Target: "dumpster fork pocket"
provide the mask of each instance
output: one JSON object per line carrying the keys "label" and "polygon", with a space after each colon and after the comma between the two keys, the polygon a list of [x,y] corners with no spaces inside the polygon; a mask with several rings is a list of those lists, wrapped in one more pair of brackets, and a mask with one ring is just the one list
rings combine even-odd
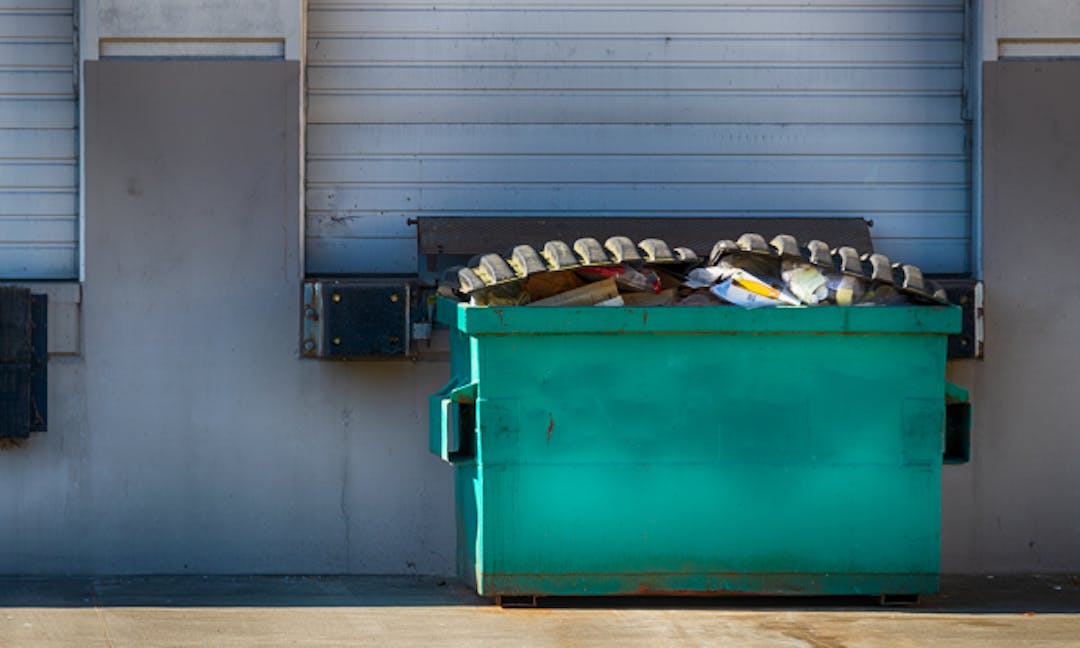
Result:
{"label": "dumpster fork pocket", "polygon": [[455,464],[475,459],[476,402],[477,390],[477,383],[473,382],[462,384],[456,378],[431,397],[429,428],[431,451],[448,463]]}

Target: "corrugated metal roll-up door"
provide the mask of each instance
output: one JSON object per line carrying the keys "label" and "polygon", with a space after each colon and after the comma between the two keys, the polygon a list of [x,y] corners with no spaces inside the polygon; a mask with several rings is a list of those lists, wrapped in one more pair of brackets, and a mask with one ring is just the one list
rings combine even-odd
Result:
{"label": "corrugated metal roll-up door", "polygon": [[967,125],[962,116],[965,17],[963,0],[755,0],[698,4],[666,1],[572,0],[429,3],[310,1],[307,84],[307,269],[309,273],[411,272],[416,268],[414,232],[406,220],[417,215],[648,216],[862,216],[872,220],[877,249],[936,273],[969,270],[970,192]]}
{"label": "corrugated metal roll-up door", "polygon": [[0,279],[73,279],[78,277],[77,116],[77,79],[75,75],[74,0],[0,0]]}

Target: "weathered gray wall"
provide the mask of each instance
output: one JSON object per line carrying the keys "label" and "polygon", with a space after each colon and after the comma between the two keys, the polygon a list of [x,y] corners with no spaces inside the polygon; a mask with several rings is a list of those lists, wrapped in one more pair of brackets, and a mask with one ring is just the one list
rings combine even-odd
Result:
{"label": "weathered gray wall", "polygon": [[945,567],[951,571],[1044,572],[1080,570],[1080,426],[1080,346],[1076,340],[1080,322],[1080,149],[1080,61],[989,62],[984,65],[984,265],[987,299],[986,360],[959,365],[954,372],[959,382],[970,385],[975,404],[972,465],[945,469]]}
{"label": "weathered gray wall", "polygon": [[[319,363],[297,359],[300,265],[299,62],[149,61],[90,62],[86,69],[86,281],[82,295],[81,339],[73,316],[59,329],[50,370],[50,432],[0,457],[0,573],[263,572],[450,572],[454,547],[449,470],[426,452],[426,396],[447,377],[441,363]],[[987,359],[953,366],[953,377],[971,389],[975,402],[974,461],[944,470],[944,569],[954,572],[1080,571],[1080,433],[1080,398],[1075,397],[1080,351],[1074,340],[1080,309],[1075,250],[1080,247],[1080,61],[987,63],[984,248],[987,295]],[[65,311],[78,312],[78,290],[69,286]]]}
{"label": "weathered gray wall", "polygon": [[445,365],[398,363],[335,364],[299,360],[297,350],[300,287],[298,63],[276,61],[105,61],[86,64],[86,281],[83,289],[83,357],[51,363],[51,429],[22,448],[0,455],[0,573],[451,572],[453,562],[451,473],[426,450],[426,396],[445,379]]}

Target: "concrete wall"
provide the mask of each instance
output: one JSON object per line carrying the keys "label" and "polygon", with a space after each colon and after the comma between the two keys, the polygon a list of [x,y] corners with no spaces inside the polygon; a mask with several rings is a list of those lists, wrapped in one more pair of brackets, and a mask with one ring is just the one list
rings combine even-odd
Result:
{"label": "concrete wall", "polygon": [[1080,320],[1080,281],[1076,273],[1076,252],[1080,245],[1080,145],[1080,61],[990,62],[985,64],[984,191],[984,272],[987,289],[986,360],[959,364],[953,369],[958,380],[974,388],[974,463],[945,469],[946,566],[957,571],[1039,572],[1080,570],[1080,475],[1075,466],[1080,453],[1080,437],[1075,431],[1080,415],[1080,402],[1075,395],[1080,363],[1080,348],[1075,341],[1076,322]]}
{"label": "concrete wall", "polygon": [[984,19],[982,39],[984,60],[995,60],[1001,57],[1043,57],[1080,56],[1080,4],[1072,0],[983,0]]}
{"label": "concrete wall", "polygon": [[283,57],[288,60],[301,60],[304,48],[303,28],[306,3],[298,0],[140,0],[80,0],[83,59],[95,60],[101,56],[103,46],[120,41],[142,41],[121,52],[127,55],[167,55],[183,53],[167,49],[177,45],[167,42],[178,40],[214,42],[217,48],[199,50],[206,55],[244,55],[244,50],[235,48],[236,42],[254,39],[279,40],[284,44]]}
{"label": "concrete wall", "polygon": [[426,450],[426,396],[445,380],[445,367],[436,364],[386,363],[324,364],[298,359],[299,261],[297,63],[277,61],[104,61],[86,64],[87,214],[82,356],[51,363],[51,431],[0,457],[0,547],[0,573],[450,572],[453,558],[451,473]]}
{"label": "concrete wall", "polygon": [[[451,572],[454,548],[450,471],[426,452],[426,396],[447,377],[444,363],[322,363],[297,359],[300,263],[301,44],[291,25],[300,23],[301,2],[204,2],[200,13],[176,12],[190,3],[84,0],[83,46],[97,53],[101,38],[280,36],[286,44],[286,61],[104,61],[87,64],[85,79],[85,284],[55,287],[50,384],[50,432],[0,456],[0,573],[265,572]],[[996,1],[985,6],[985,143],[984,273],[987,284],[987,360],[954,363],[952,378],[974,389],[974,461],[944,468],[944,569],[953,572],[1080,571],[1080,479],[1071,464],[1080,453],[1080,400],[1071,397],[1079,363],[1072,333],[1080,314],[1080,284],[1066,272],[1075,267],[1080,137],[1075,116],[1080,113],[1080,62],[996,63],[1002,38],[1056,46],[1080,36],[1073,2]]]}
{"label": "concrete wall", "polygon": [[1080,241],[1080,158],[1076,153],[1080,138],[1076,117],[1080,110],[1080,60],[1006,62],[1013,58],[1069,59],[1080,55],[1080,4],[1064,0],[988,0],[983,3],[982,41],[983,67],[983,162],[982,221],[983,273],[986,284],[986,360],[953,362],[951,379],[972,389],[974,407],[973,462],[966,466],[945,466],[943,482],[943,565],[952,572],[1043,572],[1080,571],[1080,477],[1071,459],[1080,455],[1080,438],[1073,431],[1080,416],[1080,401],[1070,397],[1080,375],[1077,350],[1072,332],[1080,315],[1080,286],[1072,269],[1076,267],[1074,250]]}

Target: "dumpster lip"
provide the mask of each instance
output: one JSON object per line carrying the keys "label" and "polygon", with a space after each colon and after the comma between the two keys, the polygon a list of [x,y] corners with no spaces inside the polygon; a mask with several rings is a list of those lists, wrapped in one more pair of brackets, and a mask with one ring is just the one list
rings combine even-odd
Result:
{"label": "dumpster lip", "polygon": [[567,334],[885,334],[946,335],[961,332],[961,309],[957,306],[771,307],[750,310],[732,306],[642,307],[480,307],[446,300],[446,305],[456,307],[456,317],[445,318],[463,332],[470,335]]}

